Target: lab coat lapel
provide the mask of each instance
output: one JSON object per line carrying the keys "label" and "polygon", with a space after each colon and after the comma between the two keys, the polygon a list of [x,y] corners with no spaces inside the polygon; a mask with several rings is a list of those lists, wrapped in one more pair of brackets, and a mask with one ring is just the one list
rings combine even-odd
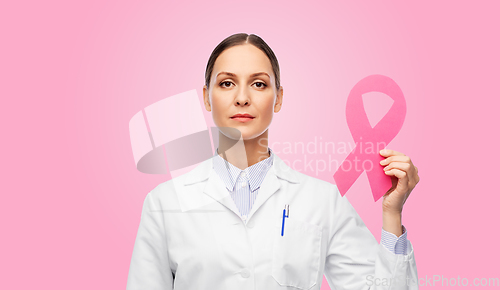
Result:
{"label": "lab coat lapel", "polygon": [[239,211],[222,181],[213,168],[213,156],[199,165],[189,172],[179,180],[174,180],[174,184],[178,193],[178,198],[182,211],[205,210],[212,211],[216,211],[220,210],[220,205],[224,206],[239,216],[240,215]]}
{"label": "lab coat lapel", "polygon": [[249,214],[248,221],[266,201],[275,193],[279,190],[282,186],[280,179],[293,183],[299,183],[299,179],[295,171],[285,164],[281,158],[279,158],[275,153],[272,167],[269,170],[261,184],[258,194]]}
{"label": "lab coat lapel", "polygon": [[266,175],[260,186],[260,188],[250,212],[248,218],[249,221],[254,214],[272,195],[280,189],[281,184],[272,168],[271,168]]}
{"label": "lab coat lapel", "polygon": [[213,168],[211,168],[209,173],[209,177],[206,185],[203,192],[208,195],[221,204],[233,212],[240,217],[240,213],[235,204],[229,192],[224,185],[222,181]]}

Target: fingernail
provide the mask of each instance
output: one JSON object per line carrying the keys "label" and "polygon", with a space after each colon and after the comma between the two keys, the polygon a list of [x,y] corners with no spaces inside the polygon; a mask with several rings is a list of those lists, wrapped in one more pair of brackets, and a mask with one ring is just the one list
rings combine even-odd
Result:
{"label": "fingernail", "polygon": [[382,154],[385,154],[387,152],[385,151],[387,150],[384,149],[380,150],[381,155]]}

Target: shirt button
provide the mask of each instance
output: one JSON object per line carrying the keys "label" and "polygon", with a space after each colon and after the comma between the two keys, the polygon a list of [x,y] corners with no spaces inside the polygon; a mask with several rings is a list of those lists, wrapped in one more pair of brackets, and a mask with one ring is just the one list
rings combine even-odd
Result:
{"label": "shirt button", "polygon": [[241,182],[241,187],[244,187],[248,185],[246,184],[248,183],[244,182],[242,184]]}
{"label": "shirt button", "polygon": [[241,176],[245,177],[246,176],[246,172],[243,171],[241,174]]}
{"label": "shirt button", "polygon": [[246,215],[242,215],[242,219],[245,221],[247,217]]}
{"label": "shirt button", "polygon": [[246,278],[250,277],[250,271],[247,269],[243,269],[240,273],[241,277]]}

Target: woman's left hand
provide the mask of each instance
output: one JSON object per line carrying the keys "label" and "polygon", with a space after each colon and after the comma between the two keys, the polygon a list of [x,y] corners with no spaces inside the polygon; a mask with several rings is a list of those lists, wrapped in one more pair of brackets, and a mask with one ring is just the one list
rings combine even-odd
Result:
{"label": "woman's left hand", "polygon": [[419,181],[418,170],[409,157],[402,153],[388,149],[384,149],[380,151],[380,155],[386,158],[379,163],[384,166],[384,170],[387,175],[391,176],[393,186],[388,190],[384,197],[382,206],[384,213],[397,214],[401,214],[403,207],[411,192]]}

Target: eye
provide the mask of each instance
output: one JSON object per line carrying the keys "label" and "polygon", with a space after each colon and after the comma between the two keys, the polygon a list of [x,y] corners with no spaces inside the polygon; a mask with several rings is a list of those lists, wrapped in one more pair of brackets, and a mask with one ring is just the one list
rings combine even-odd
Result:
{"label": "eye", "polygon": [[253,83],[259,88],[264,88],[268,86],[263,82],[255,82],[257,83]]}
{"label": "eye", "polygon": [[233,83],[229,81],[224,81],[219,84],[221,87],[227,88]]}

